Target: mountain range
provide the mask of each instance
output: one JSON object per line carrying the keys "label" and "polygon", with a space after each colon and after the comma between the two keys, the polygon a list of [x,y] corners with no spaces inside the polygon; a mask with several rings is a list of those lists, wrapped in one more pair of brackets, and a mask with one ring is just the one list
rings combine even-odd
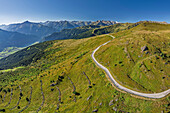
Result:
{"label": "mountain range", "polygon": [[83,26],[92,25],[97,25],[106,26],[113,25],[119,22],[111,21],[98,20],[94,22],[90,21],[68,21],[64,20],[66,21],[47,21],[43,23],[40,23],[46,26],[51,27],[56,29],[56,31],[60,31],[64,29],[69,29]]}
{"label": "mountain range", "polygon": [[[114,32],[118,32],[119,31],[124,30],[137,25],[137,23],[134,24],[130,23],[118,23],[113,25],[107,26],[101,26],[97,21],[97,23],[93,23],[94,25],[90,25],[79,27],[78,27],[71,29],[63,29],[63,30],[59,32],[55,32],[52,34],[48,36],[43,38],[43,41],[55,40],[68,39],[78,39],[85,38],[98,35],[103,34]],[[96,25],[94,24],[98,24]]]}
{"label": "mountain range", "polygon": [[[0,29],[3,29],[1,30],[0,31],[0,51],[7,47],[21,47],[29,45],[37,41],[43,41],[41,40],[46,38],[43,38],[49,36],[54,33],[62,34],[63,35],[59,38],[57,39],[64,39],[73,38],[67,35],[63,38],[64,32],[65,34],[68,30],[70,33],[68,34],[74,34],[73,37],[75,34],[75,30],[71,30],[71,29],[84,26],[92,25],[99,26],[97,25],[104,26],[113,25],[117,22],[111,21],[106,21],[102,20],[102,21],[99,20],[95,22],[89,21],[49,21],[36,23],[32,22],[26,21],[22,23],[11,24],[7,25],[0,25]],[[82,29],[78,28],[76,32],[78,33],[76,34],[80,34],[80,32],[83,32],[88,30],[90,29]],[[52,37],[51,40],[54,39]],[[47,40],[50,40],[50,38],[49,39]],[[53,34],[52,36],[54,36]],[[91,36],[90,34],[89,36]]]}
{"label": "mountain range", "polygon": [[23,22],[24,23],[20,23],[5,25],[0,25],[0,29],[6,30],[9,31],[13,31],[21,33],[35,35],[39,37],[43,37],[48,35],[54,32],[58,32],[64,29],[70,29],[83,26],[90,25],[99,25],[104,26],[113,25],[117,23],[119,23],[114,21],[109,21],[99,20],[95,22],[89,21],[68,21],[64,20],[66,21],[50,21],[35,23],[27,21]]}
{"label": "mountain range", "polygon": [[0,28],[4,30],[15,32],[20,32],[18,33],[33,35],[39,37],[39,39],[40,39],[45,36],[49,35],[57,30],[54,30],[56,29],[46,26],[45,26],[39,23],[35,23],[27,21],[24,21],[26,22],[16,24],[4,25],[3,24]]}

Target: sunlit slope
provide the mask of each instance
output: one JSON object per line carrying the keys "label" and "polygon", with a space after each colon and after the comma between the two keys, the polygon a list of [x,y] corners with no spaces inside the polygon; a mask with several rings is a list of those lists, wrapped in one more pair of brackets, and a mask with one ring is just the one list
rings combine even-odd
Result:
{"label": "sunlit slope", "polygon": [[[83,39],[74,40],[70,39],[71,40],[52,41],[50,46],[49,46],[44,50],[42,55],[39,60],[33,62],[29,65],[24,68],[16,70],[12,72],[1,73],[0,84],[2,89],[0,93],[0,98],[0,110],[5,110],[7,113],[12,112],[18,112],[22,111],[24,113],[36,113],[37,110],[41,113],[51,113],[60,111],[62,113],[74,113],[98,111],[99,113],[103,113],[107,112],[112,113],[116,111],[119,112],[161,112],[162,110],[167,111],[169,98],[168,97],[161,100],[154,100],[156,101],[148,100],[138,99],[127,94],[122,93],[113,88],[110,83],[101,69],[96,66],[91,57],[92,52],[95,48],[104,43],[112,39],[112,37],[105,35],[101,35],[99,36]],[[13,89],[12,92],[13,95],[11,97],[11,88]],[[57,84],[54,86],[52,85]],[[60,95],[59,90],[61,93]]]}
{"label": "sunlit slope", "polygon": [[96,54],[96,58],[111,71],[117,81],[128,88],[143,92],[161,92],[166,90],[169,89],[170,81],[169,81],[170,66],[169,62],[170,58],[170,25],[166,25],[153,23],[144,23],[134,28],[114,34],[112,34],[119,38],[114,39],[114,40],[110,43],[102,47]]}

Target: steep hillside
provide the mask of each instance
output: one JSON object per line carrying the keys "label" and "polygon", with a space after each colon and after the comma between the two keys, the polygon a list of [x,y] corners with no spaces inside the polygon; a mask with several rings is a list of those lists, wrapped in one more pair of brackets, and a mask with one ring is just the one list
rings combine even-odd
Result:
{"label": "steep hillside", "polygon": [[149,23],[145,23],[140,25],[129,30],[123,31],[116,34],[115,35],[117,38],[107,45],[101,48],[96,54],[97,59],[111,71],[115,76],[114,76],[118,81],[121,84],[131,89],[138,91],[155,93],[153,92],[161,92],[166,90],[169,89],[170,81],[169,81],[170,66],[169,62],[170,58],[170,37],[169,39],[170,33],[170,26],[169,24],[167,25],[155,23]]}
{"label": "steep hillside", "polygon": [[0,70],[5,69],[9,69],[20,66],[25,66],[31,63],[36,61],[42,57],[46,55],[45,54],[48,54],[48,52],[46,53],[44,51],[46,48],[52,44],[54,43],[52,42],[49,41],[49,42],[40,43],[26,48],[11,55],[9,55],[9,56],[2,59],[0,59]]}
{"label": "steep hillside", "polygon": [[0,59],[8,56],[11,54],[12,54],[22,49],[21,47],[9,47],[5,48],[1,53],[0,51]]}
{"label": "steep hillside", "polygon": [[[117,112],[144,112],[148,113],[167,112],[169,111],[169,96],[162,99],[152,100],[139,99],[127,93],[123,93],[114,88],[108,80],[104,73],[101,69],[96,66],[91,57],[92,51],[100,45],[112,39],[112,37],[105,35],[101,35],[93,37],[82,39],[74,39],[53,41],[45,42],[40,44],[34,45],[34,49],[39,45],[39,49],[43,47],[43,55],[38,53],[41,57],[37,60],[24,67],[19,67],[12,70],[5,70],[1,71],[0,76],[0,96],[2,101],[0,103],[0,111],[11,112],[60,112],[64,113],[66,112],[70,113],[85,112],[97,112],[101,113],[110,112],[108,113]],[[135,36],[131,38],[131,42],[133,39],[142,36],[137,34],[139,32],[143,29],[148,29],[153,27],[157,27],[160,25],[154,25],[150,24],[146,25],[144,24],[128,30],[114,34],[117,38],[107,45],[103,46],[96,55],[99,61],[103,63],[107,62],[110,66],[107,68],[112,68],[112,62],[116,61],[112,58],[112,53],[117,59],[117,55],[118,57],[123,59],[124,53],[124,49],[121,55],[122,47],[119,51],[119,45],[123,45],[125,40],[129,38],[134,35]],[[169,34],[167,30],[163,30],[157,33],[164,34],[166,43],[167,43],[166,38]],[[134,56],[132,55],[129,46],[127,46],[129,54],[130,54],[134,61],[136,61],[135,57],[138,52],[138,50]],[[117,62],[117,66],[122,67],[122,65],[126,66],[123,60],[120,63],[118,58]],[[141,44],[146,41],[146,37],[149,37],[151,35],[145,34],[145,40],[141,40]],[[153,31],[153,39],[150,43],[157,41]],[[122,68],[121,72],[126,72],[126,69]],[[138,47],[133,45],[133,48],[137,50]],[[114,46],[117,46],[116,50],[113,50]],[[148,46],[151,51],[152,46]],[[148,55],[145,52],[144,57]],[[112,59],[110,61],[110,53]],[[119,67],[115,69],[119,71]],[[118,81],[120,81],[118,77],[116,76]],[[134,81],[130,83],[135,84]],[[161,29],[164,29],[163,25]],[[164,70],[167,68],[163,68],[163,72]],[[137,33],[137,29],[139,30]],[[152,53],[152,51],[148,52]],[[130,66],[127,68],[131,68]]]}
{"label": "steep hillside", "polygon": [[0,50],[1,52],[4,48],[9,47],[24,47],[29,45],[39,40],[40,39],[36,36],[31,35],[27,35],[15,32],[11,32],[3,30],[0,29]]}
{"label": "steep hillside", "polygon": [[25,34],[35,35],[35,36],[39,37],[39,40],[43,37],[51,34],[56,31],[55,29],[47,26],[45,26],[39,23],[34,23],[27,21],[26,21],[22,23],[12,24],[4,26],[4,25],[0,27],[2,29],[9,31],[17,32]]}
{"label": "steep hillside", "polygon": [[93,29],[102,27],[100,26],[93,25],[89,25],[87,26],[79,27],[72,29],[65,29],[60,32],[58,32],[51,34],[51,35],[44,38],[43,41],[55,40],[66,39],[73,39],[86,38],[92,36],[94,36],[94,34],[92,34]]}
{"label": "steep hillside", "polygon": [[138,25],[139,24],[125,23],[126,24],[122,23],[117,23],[119,24],[115,24],[110,26],[103,26],[95,25],[91,25],[80,27],[79,27],[72,29],[65,29],[60,32],[53,33],[53,34],[44,38],[43,41],[53,40],[64,39],[78,39],[85,38],[97,35],[105,34],[109,33],[118,32],[122,30],[129,29]]}

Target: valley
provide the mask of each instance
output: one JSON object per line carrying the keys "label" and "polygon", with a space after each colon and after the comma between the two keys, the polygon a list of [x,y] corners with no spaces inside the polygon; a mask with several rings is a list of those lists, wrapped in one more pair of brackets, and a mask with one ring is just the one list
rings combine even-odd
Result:
{"label": "valley", "polygon": [[[0,66],[1,70],[23,66],[22,68],[19,68],[14,71],[0,72],[0,110],[7,112],[37,112],[35,111],[44,112],[89,112],[141,112],[169,112],[169,102],[170,100],[169,95],[159,99],[151,99],[138,96],[125,92],[116,88],[111,82],[103,70],[96,65],[91,56],[94,50],[98,47],[98,49],[94,55],[95,59],[109,70],[112,76],[118,83],[127,88],[138,92],[149,93],[153,93],[151,94],[162,92],[169,89],[169,35],[169,24],[167,25],[157,23],[141,22],[126,26],[122,30],[115,32],[111,31],[109,35],[105,34],[95,36],[78,39],[56,40],[43,42],[26,48],[5,58],[0,60]],[[115,36],[115,40],[114,38],[110,36]]]}

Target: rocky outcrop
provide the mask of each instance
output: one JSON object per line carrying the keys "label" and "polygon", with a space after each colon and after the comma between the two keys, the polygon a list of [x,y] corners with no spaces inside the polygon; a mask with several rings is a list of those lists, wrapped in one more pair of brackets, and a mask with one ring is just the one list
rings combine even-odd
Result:
{"label": "rocky outcrop", "polygon": [[147,46],[143,46],[142,48],[141,46],[141,51],[143,52],[149,49]]}
{"label": "rocky outcrop", "polygon": [[98,112],[98,109],[96,109],[91,112]]}
{"label": "rocky outcrop", "polygon": [[114,100],[112,100],[109,102],[109,106],[112,106],[114,103],[113,104]]}
{"label": "rocky outcrop", "polygon": [[90,95],[87,99],[87,101],[92,98],[92,95]]}

